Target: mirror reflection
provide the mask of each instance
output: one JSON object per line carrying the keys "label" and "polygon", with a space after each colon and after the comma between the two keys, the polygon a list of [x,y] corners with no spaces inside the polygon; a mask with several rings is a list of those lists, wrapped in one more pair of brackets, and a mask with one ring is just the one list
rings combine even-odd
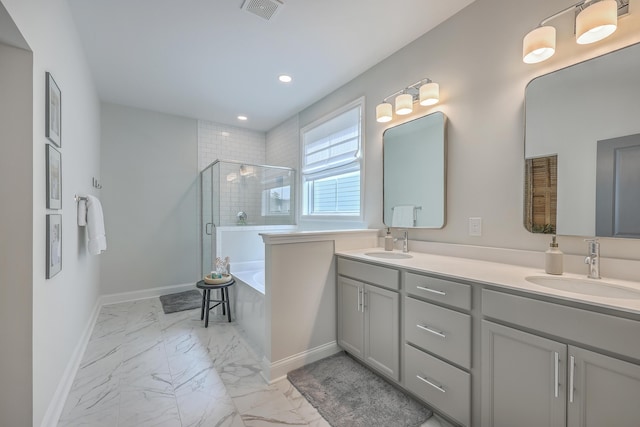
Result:
{"label": "mirror reflection", "polygon": [[446,118],[443,113],[437,112],[388,129],[383,134],[383,217],[385,226],[404,228],[441,228],[445,226],[446,162],[446,145],[445,134]]}
{"label": "mirror reflection", "polygon": [[[534,79],[527,86],[525,100],[525,158],[526,164],[524,214],[525,227],[533,232],[553,232],[561,235],[631,237],[640,237],[640,137],[640,72],[640,43]],[[546,170],[541,165],[554,156],[557,163]]]}

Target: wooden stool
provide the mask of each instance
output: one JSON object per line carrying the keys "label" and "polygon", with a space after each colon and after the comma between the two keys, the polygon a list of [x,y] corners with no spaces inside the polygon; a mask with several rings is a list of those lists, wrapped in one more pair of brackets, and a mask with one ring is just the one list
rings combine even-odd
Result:
{"label": "wooden stool", "polygon": [[[231,320],[231,314],[229,293],[228,288],[236,283],[232,278],[229,282],[221,284],[207,284],[202,280],[196,283],[196,287],[203,290],[201,313],[201,320],[205,319],[205,327],[208,327],[209,315],[209,311],[219,305],[222,305],[223,315],[227,315],[229,323]],[[217,289],[221,290],[221,299],[211,299],[211,290],[217,290]],[[215,303],[213,306],[210,305],[211,301]]]}

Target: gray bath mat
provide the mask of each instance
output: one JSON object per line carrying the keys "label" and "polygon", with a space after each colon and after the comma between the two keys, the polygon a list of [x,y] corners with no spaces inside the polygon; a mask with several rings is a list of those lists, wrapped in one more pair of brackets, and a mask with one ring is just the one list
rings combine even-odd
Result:
{"label": "gray bath mat", "polygon": [[165,295],[159,297],[165,314],[173,313],[202,307],[202,294],[197,290],[193,289],[188,291]]}
{"label": "gray bath mat", "polygon": [[432,416],[432,412],[420,403],[404,393],[343,352],[288,373],[287,377],[298,390],[319,412],[332,427],[410,427],[419,426]]}

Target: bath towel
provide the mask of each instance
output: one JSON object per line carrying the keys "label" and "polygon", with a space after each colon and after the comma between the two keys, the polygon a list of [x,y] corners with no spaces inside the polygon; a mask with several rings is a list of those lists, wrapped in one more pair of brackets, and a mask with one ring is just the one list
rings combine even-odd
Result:
{"label": "bath towel", "polygon": [[90,254],[94,255],[98,255],[107,248],[103,213],[101,204],[98,198],[88,195],[86,203],[87,212],[88,249]]}
{"label": "bath towel", "polygon": [[394,227],[410,227],[414,226],[415,205],[400,205],[393,208],[392,225]]}

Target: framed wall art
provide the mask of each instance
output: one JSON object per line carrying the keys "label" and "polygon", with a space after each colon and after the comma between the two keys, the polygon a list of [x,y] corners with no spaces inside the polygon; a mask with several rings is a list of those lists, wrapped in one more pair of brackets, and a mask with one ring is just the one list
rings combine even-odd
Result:
{"label": "framed wall art", "polygon": [[47,209],[61,209],[62,205],[61,201],[62,197],[61,184],[62,186],[61,169],[61,153],[48,143],[46,146],[46,194],[47,192],[46,205]]}
{"label": "framed wall art", "polygon": [[46,137],[57,146],[61,148],[61,92],[51,74],[47,72],[46,75]]}
{"label": "framed wall art", "polygon": [[62,265],[62,214],[47,214],[46,219],[46,278],[49,279],[51,278],[61,271]]}

